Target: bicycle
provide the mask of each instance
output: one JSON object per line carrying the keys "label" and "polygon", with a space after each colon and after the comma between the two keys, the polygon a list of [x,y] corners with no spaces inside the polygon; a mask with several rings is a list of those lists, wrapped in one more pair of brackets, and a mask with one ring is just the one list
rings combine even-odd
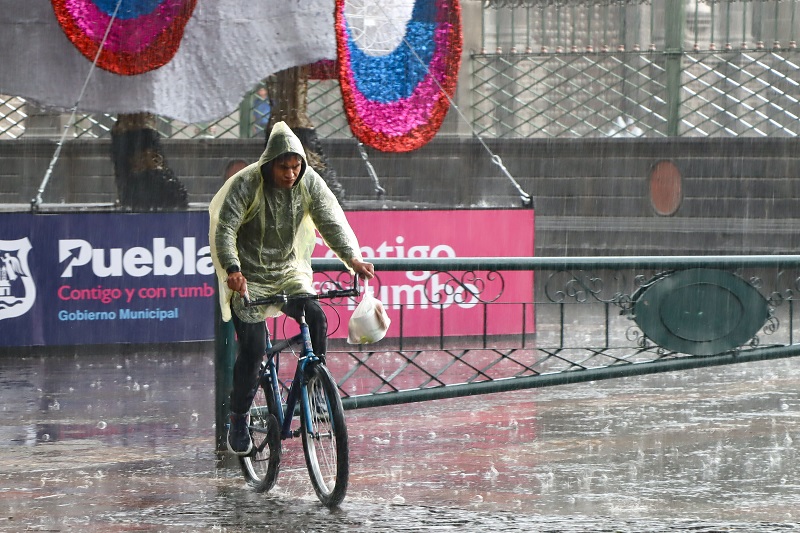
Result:
{"label": "bicycle", "polygon": [[[323,359],[314,354],[307,323],[303,312],[299,321],[300,333],[272,344],[267,327],[267,347],[260,371],[250,415],[249,427],[254,448],[250,454],[239,458],[243,473],[249,484],[259,492],[268,492],[277,480],[281,457],[281,441],[301,436],[306,464],[315,493],[326,507],[336,507],[344,500],[349,478],[349,446],[343,408],[337,385]],[[290,300],[313,299],[317,300],[359,296],[358,277],[354,276],[352,289],[333,289],[314,295],[289,295],[281,294],[267,298],[245,301],[246,306],[283,304]],[[298,345],[303,347],[284,403],[278,378],[279,353]],[[292,428],[292,423],[299,413],[299,427]]]}

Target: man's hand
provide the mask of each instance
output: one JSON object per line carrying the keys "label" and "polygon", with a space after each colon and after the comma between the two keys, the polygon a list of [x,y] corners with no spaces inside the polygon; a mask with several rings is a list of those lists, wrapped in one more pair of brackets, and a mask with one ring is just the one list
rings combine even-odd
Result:
{"label": "man's hand", "polygon": [[246,279],[241,272],[234,272],[229,274],[227,280],[227,285],[231,290],[239,293],[243,297],[247,294],[247,284]]}
{"label": "man's hand", "polygon": [[355,272],[363,279],[372,279],[374,276],[374,265],[371,263],[363,261],[359,259],[354,258],[352,261],[352,267]]}

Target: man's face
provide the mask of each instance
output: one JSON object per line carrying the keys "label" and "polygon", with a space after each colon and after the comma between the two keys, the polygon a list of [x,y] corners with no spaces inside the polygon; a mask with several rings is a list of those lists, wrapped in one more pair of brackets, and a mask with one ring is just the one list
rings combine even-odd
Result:
{"label": "man's face", "polygon": [[276,188],[289,189],[294,185],[298,178],[302,167],[302,159],[297,155],[291,155],[289,156],[280,158],[276,160],[272,167],[273,180]]}

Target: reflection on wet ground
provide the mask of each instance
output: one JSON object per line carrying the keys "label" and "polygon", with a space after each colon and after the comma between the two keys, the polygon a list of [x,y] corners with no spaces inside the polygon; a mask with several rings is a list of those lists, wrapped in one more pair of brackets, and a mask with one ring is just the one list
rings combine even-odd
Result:
{"label": "reflection on wet ground", "polygon": [[800,360],[781,360],[348,412],[352,475],[347,498],[339,511],[320,506],[307,479],[300,441],[284,442],[286,453],[277,488],[265,496],[247,489],[235,463],[214,453],[214,356],[210,350],[172,354],[165,352],[76,356],[1,357],[0,362],[0,531],[122,531],[414,531],[427,529],[469,531],[800,531]]}

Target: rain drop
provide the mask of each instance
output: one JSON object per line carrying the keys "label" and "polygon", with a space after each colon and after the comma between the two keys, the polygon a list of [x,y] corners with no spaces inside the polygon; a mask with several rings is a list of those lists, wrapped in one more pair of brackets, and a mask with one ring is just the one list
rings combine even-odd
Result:
{"label": "rain drop", "polygon": [[98,429],[102,430],[106,429],[107,425],[108,424],[104,421],[99,421],[96,426]]}

